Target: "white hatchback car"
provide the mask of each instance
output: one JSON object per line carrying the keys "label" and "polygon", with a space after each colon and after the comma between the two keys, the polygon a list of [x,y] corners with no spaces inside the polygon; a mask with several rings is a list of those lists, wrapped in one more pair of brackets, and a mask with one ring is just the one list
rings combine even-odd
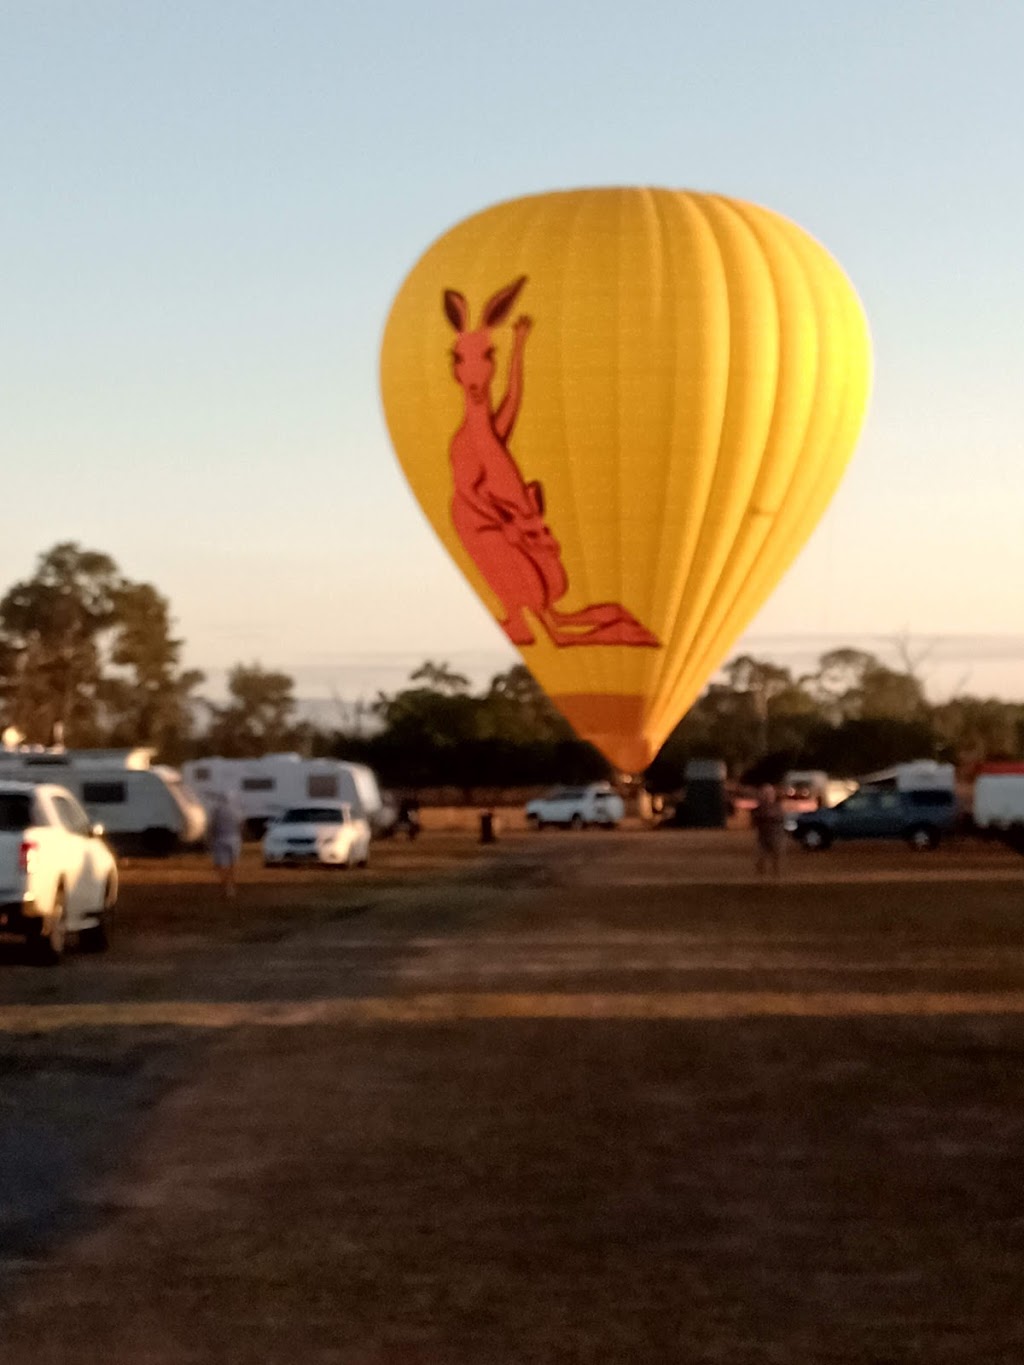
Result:
{"label": "white hatchback car", "polygon": [[328,866],[363,867],[368,865],[371,834],[369,824],[363,816],[355,814],[347,803],[318,802],[288,809],[268,826],[262,845],[264,864],[269,867],[290,863],[313,862]]}

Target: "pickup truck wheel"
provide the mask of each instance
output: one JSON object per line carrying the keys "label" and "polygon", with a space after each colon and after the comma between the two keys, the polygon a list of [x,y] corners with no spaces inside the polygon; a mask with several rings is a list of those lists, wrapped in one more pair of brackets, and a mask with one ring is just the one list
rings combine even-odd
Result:
{"label": "pickup truck wheel", "polygon": [[581,815],[578,812],[573,814],[569,823],[571,829],[576,831],[584,829],[584,821]]}
{"label": "pickup truck wheel", "polygon": [[66,945],[67,933],[66,910],[66,900],[64,888],[59,886],[55,895],[54,903],[47,927],[32,944],[32,951],[37,961],[43,965],[57,965],[62,959]]}
{"label": "pickup truck wheel", "polygon": [[805,850],[812,852],[827,850],[831,842],[831,838],[827,830],[819,825],[813,825],[801,830],[798,837]]}
{"label": "pickup truck wheel", "polygon": [[78,940],[79,946],[84,952],[97,953],[105,951],[110,947],[112,932],[112,921],[118,893],[116,878],[112,876],[107,879],[102,906],[98,923],[79,931]]}
{"label": "pickup truck wheel", "polygon": [[105,914],[97,924],[88,927],[79,931],[78,938],[79,946],[82,951],[89,953],[99,953],[107,950],[110,945],[110,928],[107,917]]}
{"label": "pickup truck wheel", "polygon": [[907,841],[910,847],[918,851],[927,851],[936,848],[940,840],[938,831],[934,827],[921,825],[908,830]]}

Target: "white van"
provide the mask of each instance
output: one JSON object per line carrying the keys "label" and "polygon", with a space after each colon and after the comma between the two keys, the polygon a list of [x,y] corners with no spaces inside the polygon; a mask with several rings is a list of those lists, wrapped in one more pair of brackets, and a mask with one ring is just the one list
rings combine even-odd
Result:
{"label": "white van", "polygon": [[258,838],[263,834],[268,823],[287,809],[313,801],[341,802],[351,804],[354,814],[366,817],[374,834],[379,834],[387,815],[375,774],[366,766],[329,758],[306,759],[295,753],[280,753],[249,759],[229,759],[216,756],[192,761],[183,766],[183,777],[209,808],[218,793],[232,793],[245,818],[247,837]]}
{"label": "white van", "polygon": [[33,783],[56,782],[71,791],[95,823],[102,824],[109,843],[121,853],[138,853],[160,856],[203,842],[207,823],[205,809],[174,769],[161,765],[149,766],[152,750],[125,750],[9,751],[0,755],[0,778]]}

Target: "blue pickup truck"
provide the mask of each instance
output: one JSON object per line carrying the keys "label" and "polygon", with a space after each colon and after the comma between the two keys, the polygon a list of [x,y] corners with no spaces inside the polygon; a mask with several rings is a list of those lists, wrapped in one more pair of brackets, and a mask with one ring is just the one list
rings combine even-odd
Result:
{"label": "blue pickup truck", "polygon": [[903,839],[913,848],[923,850],[933,849],[954,830],[957,820],[957,803],[954,791],[941,788],[906,790],[861,788],[836,806],[796,815],[786,820],[786,830],[809,851],[825,850],[838,839]]}

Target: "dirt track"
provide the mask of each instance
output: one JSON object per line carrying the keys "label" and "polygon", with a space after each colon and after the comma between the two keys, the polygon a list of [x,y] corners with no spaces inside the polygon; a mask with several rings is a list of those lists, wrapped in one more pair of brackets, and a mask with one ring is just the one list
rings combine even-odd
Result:
{"label": "dirt track", "polygon": [[0,1338],[4,1365],[43,1362],[526,1362],[1015,1362],[1024,1360],[1024,1201],[1018,1167],[1024,1143],[1024,862],[1000,850],[969,845],[928,855],[869,845],[791,860],[784,885],[754,883],[745,836],[631,832],[510,838],[486,855],[467,837],[430,835],[417,845],[382,846],[369,874],[266,873],[251,861],[238,905],[220,907],[201,860],[128,867],[116,951],[42,973],[7,952],[0,967]]}

